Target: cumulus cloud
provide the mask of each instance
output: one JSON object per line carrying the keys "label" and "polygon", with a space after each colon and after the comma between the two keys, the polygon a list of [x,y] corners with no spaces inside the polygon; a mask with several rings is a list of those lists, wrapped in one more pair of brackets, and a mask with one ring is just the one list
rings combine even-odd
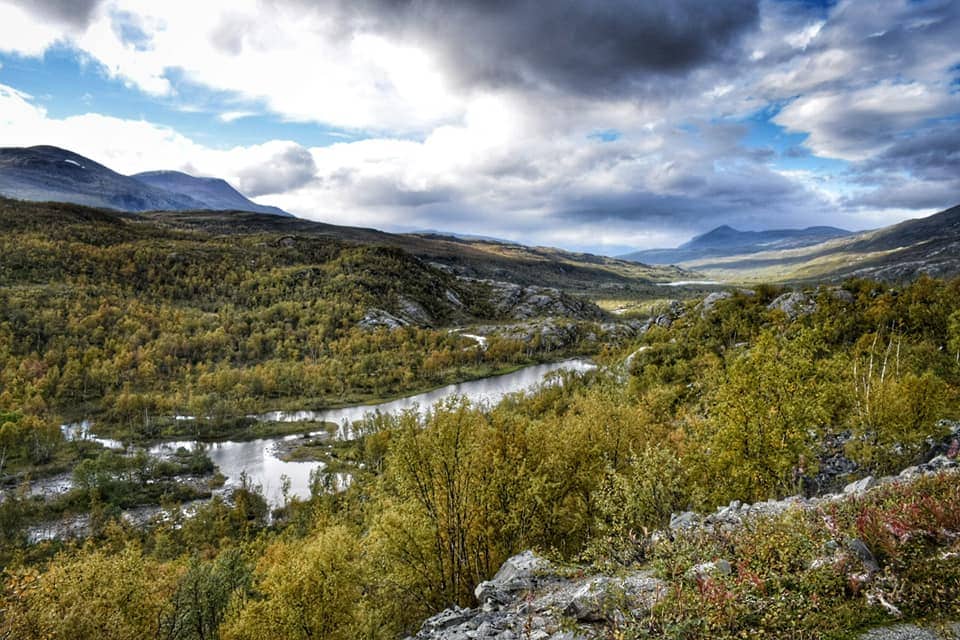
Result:
{"label": "cumulus cloud", "polygon": [[284,192],[299,188],[312,180],[316,171],[316,165],[309,151],[296,143],[273,142],[257,147],[257,155],[266,155],[255,164],[245,167],[237,174],[240,187],[243,192],[253,197]]}

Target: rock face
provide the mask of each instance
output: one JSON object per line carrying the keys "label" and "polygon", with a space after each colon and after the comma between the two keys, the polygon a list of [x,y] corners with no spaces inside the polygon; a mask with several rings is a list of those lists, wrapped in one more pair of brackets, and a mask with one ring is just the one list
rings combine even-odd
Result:
{"label": "rock face", "polygon": [[[454,606],[426,620],[416,635],[416,640],[481,640],[485,638],[508,640],[535,638],[542,640],[570,640],[595,636],[593,625],[615,619],[619,622],[628,614],[639,618],[647,613],[666,594],[666,583],[643,571],[616,577],[595,575],[591,576],[567,577],[549,562],[531,551],[526,551],[507,560],[492,579],[477,586],[475,593],[480,606],[471,610]],[[569,629],[569,621],[577,622],[577,629]]]}

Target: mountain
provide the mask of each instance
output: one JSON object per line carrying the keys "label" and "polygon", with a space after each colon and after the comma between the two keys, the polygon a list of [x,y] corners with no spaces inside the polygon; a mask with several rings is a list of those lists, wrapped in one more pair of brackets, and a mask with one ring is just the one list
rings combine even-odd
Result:
{"label": "mountain", "polygon": [[813,245],[835,238],[848,236],[852,232],[828,226],[816,226],[803,229],[783,229],[759,231],[739,231],[727,225],[723,225],[696,237],[676,248],[670,249],[656,249],[632,252],[618,257],[624,259],[653,264],[679,264],[704,258],[746,254],[774,250],[789,249]]}
{"label": "mountain", "polygon": [[126,176],[92,160],[71,151],[52,146],[35,146],[26,148],[0,148],[0,195],[20,200],[64,202],[131,212],[162,210],[178,211],[207,209],[253,211],[285,216],[291,215],[274,207],[267,207],[253,203],[222,180],[210,178],[197,178],[177,172],[152,172],[135,176]]}
{"label": "mountain", "polygon": [[204,205],[188,196],[149,186],[73,152],[51,146],[36,146],[27,148],[0,148],[0,194],[16,199],[39,201],[59,201],[128,211],[201,209]]}
{"label": "mountain", "polygon": [[223,179],[198,177],[176,171],[152,171],[131,175],[133,179],[152,187],[185,195],[203,204],[205,209],[246,211],[291,217],[290,214],[276,207],[256,204],[244,196]]}
{"label": "mountain", "polygon": [[960,206],[956,206],[925,218],[914,219],[876,230],[858,233],[807,246],[695,259],[682,262],[685,267],[697,270],[713,278],[738,281],[808,282],[860,277],[891,281],[911,279],[922,273],[945,277],[960,275]]}

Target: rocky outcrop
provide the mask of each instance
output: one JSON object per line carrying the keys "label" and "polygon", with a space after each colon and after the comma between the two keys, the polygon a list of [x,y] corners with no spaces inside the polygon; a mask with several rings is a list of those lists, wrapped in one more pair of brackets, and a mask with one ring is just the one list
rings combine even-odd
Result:
{"label": "rocky outcrop", "polygon": [[705,297],[701,305],[701,317],[706,317],[712,312],[718,302],[730,298],[734,295],[728,291],[722,291],[716,292],[710,294]]}
{"label": "rocky outcrop", "polygon": [[544,317],[559,316],[587,320],[602,320],[606,315],[601,309],[591,302],[571,296],[555,288],[532,286],[524,286],[513,283],[487,280],[483,282],[490,287],[490,299],[497,316],[521,320]]}
{"label": "rocky outcrop", "polygon": [[816,311],[817,307],[815,300],[808,294],[800,292],[788,292],[779,296],[767,305],[767,310],[779,310],[786,314],[790,320],[794,320],[800,317],[812,314]]}
{"label": "rocky outcrop", "polygon": [[452,607],[426,620],[415,636],[416,640],[481,640],[486,639],[516,640],[527,638],[543,640],[568,640],[595,637],[597,625],[609,622],[622,622],[629,616],[640,618],[648,614],[652,608],[666,594],[666,583],[654,577],[647,571],[636,571],[622,576],[582,575],[561,569],[531,551],[526,551],[507,560],[493,578],[477,586],[475,593],[479,606],[475,608]]}
{"label": "rocky outcrop", "polygon": [[367,311],[363,318],[359,321],[357,326],[364,329],[369,329],[386,328],[391,330],[406,326],[411,323],[384,310],[374,308]]}
{"label": "rocky outcrop", "polygon": [[[472,608],[452,607],[426,620],[417,634],[408,640],[466,640],[534,638],[540,640],[571,640],[604,637],[611,627],[622,629],[649,619],[649,614],[667,595],[671,586],[647,570],[634,570],[619,575],[587,574],[585,568],[561,568],[529,550],[507,560],[493,578],[478,585],[474,592],[479,606]],[[810,498],[799,496],[750,504],[734,501],[708,514],[686,512],[673,515],[667,530],[653,533],[648,543],[654,545],[694,529],[706,533],[717,531],[730,532],[749,523],[751,519],[779,514],[792,509],[814,509],[827,502],[854,499],[876,486],[894,482],[906,482],[915,475],[948,472],[960,475],[957,460],[942,454],[926,463],[906,470],[897,477],[871,478],[852,484],[842,493]],[[823,555],[812,560],[811,569],[830,566],[843,567],[851,584],[857,584],[867,601],[897,616],[898,612],[877,582],[881,567],[869,546],[859,538],[830,540],[823,546]],[[735,574],[735,558],[706,559],[687,568],[683,575],[685,581],[700,585]],[[940,638],[918,627],[900,625],[871,631],[861,636],[862,640],[886,640]]]}

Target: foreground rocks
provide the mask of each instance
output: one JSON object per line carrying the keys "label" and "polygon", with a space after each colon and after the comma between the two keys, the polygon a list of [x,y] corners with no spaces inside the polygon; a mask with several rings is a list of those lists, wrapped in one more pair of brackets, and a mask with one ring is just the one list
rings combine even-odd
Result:
{"label": "foreground rocks", "polygon": [[666,594],[667,585],[647,571],[637,571],[618,576],[569,574],[529,550],[507,560],[493,578],[477,586],[475,593],[480,606],[472,609],[455,607],[446,610],[426,620],[416,636],[416,640],[447,640],[500,639],[569,640],[594,637],[607,623],[622,624],[629,617],[644,617]]}

